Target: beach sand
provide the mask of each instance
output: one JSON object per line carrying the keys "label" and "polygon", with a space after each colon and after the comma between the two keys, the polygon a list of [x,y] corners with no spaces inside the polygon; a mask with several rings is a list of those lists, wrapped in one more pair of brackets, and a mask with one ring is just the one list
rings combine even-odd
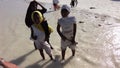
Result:
{"label": "beach sand", "polygon": [[[28,5],[29,5],[29,1],[27,0],[27,2],[24,0],[1,0],[0,3],[0,52],[0,56],[9,61],[16,64],[21,68],[120,68],[120,42],[119,44],[120,38],[120,14],[120,1],[100,0],[101,1],[95,0],[90,1],[88,0],[78,0],[79,2],[78,6],[74,8],[71,9],[71,16],[75,16],[77,20],[77,31],[76,40],[78,44],[76,48],[76,53],[75,57],[71,57],[71,51],[69,48],[67,49],[65,58],[66,58],[64,62],[61,62],[61,55],[60,42],[60,38],[56,30],[57,22],[57,20],[61,17],[60,14],[60,10],[56,11],[53,11],[51,0],[47,2],[46,0],[41,3],[48,9],[48,11],[45,15],[46,19],[47,19],[49,24],[53,27],[54,31],[51,35],[50,41],[54,48],[54,50],[52,50],[54,58],[57,60],[55,61],[50,61],[50,60],[47,54],[45,53],[46,60],[43,61],[40,55],[39,56],[39,51],[35,50],[34,49],[33,43],[30,39],[30,32],[29,28],[27,28],[24,21]],[[60,1],[61,5],[65,3],[66,2],[63,0]],[[90,9],[90,7],[95,7],[95,9]],[[70,1],[67,1],[66,3],[69,4]]]}

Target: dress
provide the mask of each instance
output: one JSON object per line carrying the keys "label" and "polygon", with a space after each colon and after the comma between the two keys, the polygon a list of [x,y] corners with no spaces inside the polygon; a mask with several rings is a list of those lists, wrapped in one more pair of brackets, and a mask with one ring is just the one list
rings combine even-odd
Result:
{"label": "dress", "polygon": [[45,50],[47,54],[51,54],[51,51],[50,46],[47,41],[43,41],[45,40],[45,32],[43,31],[41,31],[38,29],[33,25],[32,24],[33,34],[35,36],[37,36],[37,39],[35,40],[34,41],[37,48],[38,49],[45,49]]}
{"label": "dress", "polygon": [[[62,33],[67,39],[71,40],[73,37],[73,26],[76,22],[76,21],[75,17],[65,17],[67,18],[62,18],[58,20],[58,24],[60,25],[62,29]],[[67,40],[63,41],[61,38],[61,48],[64,49],[67,47],[71,47],[69,48],[74,49],[75,47],[76,46],[72,45],[72,42]]]}

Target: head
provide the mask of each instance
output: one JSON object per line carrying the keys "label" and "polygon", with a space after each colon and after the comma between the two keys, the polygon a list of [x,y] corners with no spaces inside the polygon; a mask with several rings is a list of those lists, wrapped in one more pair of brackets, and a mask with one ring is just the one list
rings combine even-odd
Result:
{"label": "head", "polygon": [[41,13],[38,11],[34,11],[32,14],[32,21],[36,24],[38,24],[42,22],[43,21],[43,17]]}
{"label": "head", "polygon": [[37,2],[34,0],[31,2],[30,3],[29,8],[34,11],[35,10],[37,9]]}
{"label": "head", "polygon": [[68,16],[70,12],[70,8],[66,5],[63,5],[61,9],[61,13],[62,17],[67,17]]}

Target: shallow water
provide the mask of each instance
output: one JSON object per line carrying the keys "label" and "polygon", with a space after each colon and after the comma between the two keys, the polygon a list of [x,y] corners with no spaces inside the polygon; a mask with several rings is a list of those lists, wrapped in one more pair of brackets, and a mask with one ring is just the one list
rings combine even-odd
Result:
{"label": "shallow water", "polygon": [[[82,67],[83,68],[115,68],[119,68],[120,60],[120,42],[119,44],[120,38],[120,20],[117,19],[108,15],[102,14],[93,13],[85,10],[79,10],[75,8],[73,8],[70,15],[74,15],[77,19],[77,37],[76,37],[79,44],[77,45],[77,49],[76,58],[70,62],[65,66],[68,67],[70,63],[71,65],[73,62],[73,66],[69,68],[71,68],[75,67],[76,68]],[[53,13],[50,14],[54,15],[54,17],[49,19],[49,22],[56,24],[57,20],[56,19],[60,18],[60,14],[56,12]],[[68,52],[67,52],[69,56],[72,53]],[[51,42],[55,45],[57,44],[55,42]],[[54,25],[53,25],[50,23],[53,27],[57,27]],[[84,23],[79,23],[81,21]],[[58,12],[60,12],[59,10]],[[54,40],[53,38],[52,40]],[[76,66],[77,64],[78,66]],[[48,15],[49,17],[49,14]],[[68,56],[67,57],[68,59]],[[79,65],[78,64],[79,62]]]}
{"label": "shallow water", "polygon": [[[79,12],[74,14],[78,19],[76,20],[83,21],[85,22],[83,23],[79,23],[78,26],[78,32],[79,32],[77,36],[78,40],[81,43],[78,45],[79,49],[77,50],[81,50],[83,53],[84,57],[86,57],[87,60],[84,60],[88,63],[92,65],[91,66],[93,65],[91,64],[94,64],[100,66],[100,67],[95,66],[91,67],[89,67],[89,64],[88,66],[89,68],[120,68],[119,63],[120,65],[120,42],[119,44],[120,38],[120,20],[118,20],[107,15],[102,15],[95,13],[88,12],[83,10],[82,10]],[[82,32],[79,30],[82,29]],[[87,59],[87,57],[88,57],[90,58]],[[79,17],[78,15],[79,13]],[[97,19],[96,17],[97,15]],[[84,54],[85,52],[85,55]]]}

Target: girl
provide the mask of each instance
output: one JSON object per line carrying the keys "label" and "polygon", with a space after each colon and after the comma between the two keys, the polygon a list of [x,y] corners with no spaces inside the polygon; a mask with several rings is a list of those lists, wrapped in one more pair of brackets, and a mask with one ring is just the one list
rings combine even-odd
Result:
{"label": "girl", "polygon": [[43,60],[45,59],[43,51],[44,48],[46,52],[49,56],[52,61],[53,59],[50,46],[49,41],[48,43],[50,33],[53,31],[48,25],[46,20],[43,18],[42,14],[38,11],[34,11],[32,14],[32,20],[34,23],[31,27],[33,31],[32,34],[33,32],[32,36],[33,35],[32,37],[34,41],[37,48],[37,50],[38,48],[41,56],[42,56]]}

